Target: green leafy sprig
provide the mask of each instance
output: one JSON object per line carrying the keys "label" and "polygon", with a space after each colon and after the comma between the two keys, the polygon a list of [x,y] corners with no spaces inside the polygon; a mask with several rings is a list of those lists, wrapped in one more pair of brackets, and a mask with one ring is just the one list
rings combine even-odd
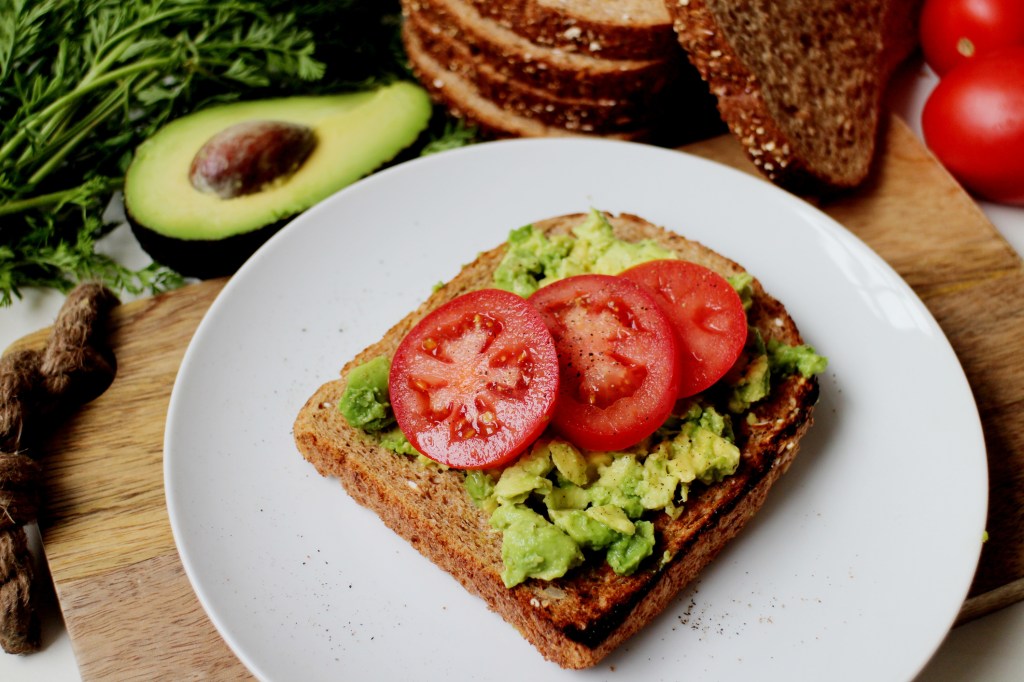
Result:
{"label": "green leafy sprig", "polygon": [[369,0],[328,3],[289,3],[279,0],[264,3],[245,0],[0,0],[0,305],[7,305],[23,286],[43,286],[67,290],[80,280],[98,278],[119,290],[138,293],[163,289],[180,281],[175,274],[157,265],[133,272],[94,250],[94,243],[104,232],[103,212],[119,187],[134,148],[169,120],[213,102],[240,98],[292,94],[312,84],[325,88],[359,79],[366,83],[397,68],[383,59],[379,68],[349,69],[333,78],[325,78],[325,63],[319,55],[312,26],[327,27],[323,49],[334,59],[346,48],[340,40],[359,31],[364,38],[351,43],[365,51],[365,36],[377,36],[334,13],[350,12],[383,36],[390,30],[384,17],[395,13],[392,3]]}

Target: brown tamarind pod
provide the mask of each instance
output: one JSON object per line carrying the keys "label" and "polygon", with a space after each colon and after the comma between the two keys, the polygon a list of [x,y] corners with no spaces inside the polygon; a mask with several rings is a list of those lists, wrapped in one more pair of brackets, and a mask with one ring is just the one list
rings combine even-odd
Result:
{"label": "brown tamarind pod", "polygon": [[65,408],[72,407],[89,401],[103,393],[113,380],[116,371],[112,358],[90,346],[80,348],[67,349],[49,365],[50,369],[43,374],[42,386],[53,403],[60,404]]}
{"label": "brown tamarind pod", "polygon": [[98,341],[102,319],[119,301],[109,289],[98,283],[87,283],[78,286],[70,292],[59,312],[42,353],[40,369],[43,379],[43,386],[51,402],[60,404],[66,408],[89,401],[103,392],[112,382],[115,371],[114,357]]}
{"label": "brown tamarind pod", "polygon": [[25,454],[17,453],[0,452],[0,490],[11,490],[37,487],[41,484],[43,471],[40,464]]}
{"label": "brown tamarind pod", "polygon": [[15,451],[19,449],[26,430],[26,422],[31,421],[33,414],[39,411],[39,395],[41,380],[41,354],[35,350],[17,350],[9,353],[0,358],[0,450]]}
{"label": "brown tamarind pod", "polygon": [[27,455],[10,453],[0,453],[0,529],[23,525],[37,519],[41,498],[42,467]]}
{"label": "brown tamarind pod", "polygon": [[97,332],[98,322],[120,302],[115,295],[101,283],[83,283],[74,288],[68,295],[61,307],[51,330],[47,345],[53,347],[59,353],[63,347],[83,347],[91,344]]}
{"label": "brown tamarind pod", "polygon": [[0,531],[0,585],[9,580],[31,560],[26,534],[23,529],[5,529]]}
{"label": "brown tamarind pod", "polygon": [[24,490],[14,491],[0,490],[0,529],[17,527],[33,521],[38,517],[40,502],[40,496],[38,490]]}
{"label": "brown tamarind pod", "polygon": [[38,650],[40,645],[40,625],[38,613],[35,607],[32,587],[33,573],[31,556],[28,551],[25,533],[22,527],[0,530],[0,645],[6,653],[19,654],[31,653]]}

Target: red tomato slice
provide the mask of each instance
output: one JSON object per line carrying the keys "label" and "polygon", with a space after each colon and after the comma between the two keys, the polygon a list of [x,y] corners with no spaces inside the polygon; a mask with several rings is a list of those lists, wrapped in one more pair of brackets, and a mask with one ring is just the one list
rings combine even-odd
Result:
{"label": "red tomato slice", "polygon": [[747,336],[747,318],[739,295],[722,275],[695,263],[679,260],[659,260],[647,262],[626,270],[620,275],[639,284],[650,293],[671,321],[678,336],[682,364],[678,397],[691,396],[711,386],[733,366],[743,349]]}
{"label": "red tomato slice", "polygon": [[557,281],[536,291],[529,300],[540,312],[554,338],[561,372],[558,400],[552,422],[559,432],[579,447],[591,450],[619,450],[637,443],[660,427],[673,409],[678,378],[678,349],[670,323],[649,294],[636,284],[620,277],[601,275],[581,275]]}
{"label": "red tomato slice", "polygon": [[417,451],[438,462],[456,468],[472,469],[498,466],[517,456],[544,431],[553,413],[558,387],[558,360],[553,340],[539,314],[522,298],[509,292],[488,289],[467,293],[438,308],[424,318],[407,334],[395,352],[389,377],[390,400],[400,428]]}

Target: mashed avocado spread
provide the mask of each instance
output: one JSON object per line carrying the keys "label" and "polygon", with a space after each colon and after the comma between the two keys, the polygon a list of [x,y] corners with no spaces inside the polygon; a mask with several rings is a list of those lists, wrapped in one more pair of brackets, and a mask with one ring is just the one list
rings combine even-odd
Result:
{"label": "mashed avocado spread", "polygon": [[378,356],[350,370],[347,388],[338,404],[338,408],[351,426],[369,431],[379,431],[395,423],[390,407],[388,383],[391,361],[385,356]]}
{"label": "mashed avocado spread", "polygon": [[491,526],[502,531],[503,581],[509,588],[529,578],[553,579],[584,562],[587,553],[602,557],[617,574],[630,575],[653,551],[655,540],[653,523],[643,517],[650,512],[664,512],[675,518],[682,512],[677,502],[685,501],[693,482],[714,483],[737,471],[741,453],[733,441],[728,419],[711,408],[693,404],[687,414],[664,425],[657,444],[643,443],[625,452],[583,452],[563,440],[540,440],[514,464],[500,471],[468,471],[465,486],[473,502],[490,515]]}
{"label": "mashed avocado spread", "polygon": [[495,287],[527,297],[540,288],[554,281],[575,275],[589,273],[613,275],[646,261],[679,258],[675,253],[651,240],[628,242],[614,237],[612,226],[601,212],[592,210],[584,221],[572,229],[573,235],[557,235],[549,237],[529,225],[510,231],[506,255],[494,272]]}
{"label": "mashed avocado spread", "polygon": [[338,403],[337,408],[351,426],[367,432],[377,434],[381,446],[397,454],[421,456],[397,426],[390,404],[388,383],[391,363],[387,356],[378,356],[356,367],[349,372],[347,387]]}
{"label": "mashed avocado spread", "polygon": [[[741,454],[734,440],[731,415],[741,415],[769,395],[773,378],[798,373],[807,377],[823,372],[828,362],[809,346],[787,346],[770,339],[767,344],[753,327],[738,365],[720,381],[725,415],[695,396],[681,414],[674,415],[650,438],[624,452],[583,452],[563,440],[543,438],[511,465],[499,470],[465,472],[465,488],[473,503],[488,514],[490,525],[502,533],[503,582],[510,588],[529,578],[555,579],[592,557],[602,557],[617,574],[631,575],[653,551],[656,537],[650,515],[663,512],[676,519],[694,484],[713,484],[736,472]],[[495,286],[525,297],[552,281],[582,273],[616,274],[643,261],[678,257],[653,241],[627,242],[615,238],[605,215],[593,210],[571,235],[545,236],[529,224],[510,232],[507,254],[494,273]],[[388,396],[389,357],[380,356],[352,369],[338,408],[350,424],[365,431],[383,447],[398,454],[416,456],[429,466],[441,466],[419,454],[395,424]],[[752,300],[752,277],[744,273],[728,278],[748,310]]]}

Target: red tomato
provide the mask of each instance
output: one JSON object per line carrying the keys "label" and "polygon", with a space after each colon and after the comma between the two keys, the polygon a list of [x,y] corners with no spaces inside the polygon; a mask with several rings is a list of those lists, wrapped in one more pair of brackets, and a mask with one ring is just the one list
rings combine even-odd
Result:
{"label": "red tomato", "polygon": [[551,419],[558,390],[559,367],[555,346],[542,318],[522,297],[500,290],[481,290],[460,296],[430,313],[407,334],[395,352],[389,379],[390,399],[399,426],[414,447],[428,457],[451,467],[471,469],[498,466],[514,458],[542,433]]}
{"label": "red tomato", "polygon": [[1024,3],[1019,0],[926,0],[920,19],[920,33],[922,48],[927,62],[937,74],[943,75],[956,66],[1004,47],[1024,44]]}
{"label": "red tomato", "polygon": [[952,71],[938,83],[926,102],[922,115],[922,127],[927,144],[946,167],[964,186],[985,198],[1004,203],[1024,204],[1024,46],[1017,46],[968,63]]}
{"label": "red tomato", "polygon": [[711,270],[695,263],[679,260],[660,260],[643,263],[620,274],[645,287],[669,318],[676,331],[680,348],[681,366],[679,397],[691,396],[711,386],[733,366],[743,349],[747,336],[747,319],[740,296],[722,276]]}
{"label": "red tomato", "polygon": [[540,312],[554,338],[561,371],[559,394],[552,424],[560,433],[581,448],[592,450],[619,450],[637,443],[660,427],[672,410],[676,394],[679,354],[671,324],[652,298],[638,285],[624,278],[604,275],[581,275],[557,281],[538,290],[528,299]]}

